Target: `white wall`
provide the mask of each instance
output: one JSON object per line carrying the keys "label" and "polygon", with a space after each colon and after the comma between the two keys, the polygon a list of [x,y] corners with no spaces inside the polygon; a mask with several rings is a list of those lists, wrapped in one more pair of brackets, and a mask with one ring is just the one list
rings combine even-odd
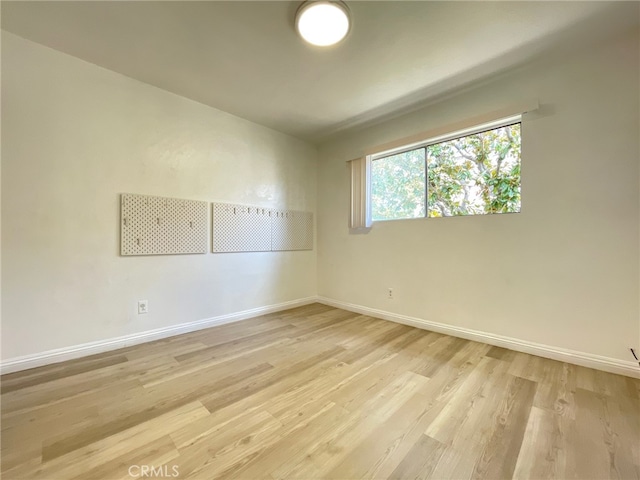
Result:
{"label": "white wall", "polygon": [[[129,192],[315,211],[317,150],[301,141],[8,34],[2,35],[2,360],[189,322],[315,295],[372,308],[620,360],[629,359],[627,347],[640,345],[639,278],[639,40],[637,31],[607,45],[555,62],[538,64],[416,112],[334,140],[321,147],[318,175],[318,275],[315,252],[301,252],[139,257],[119,257],[119,193]],[[373,146],[476,116],[536,96],[544,107],[523,124],[523,205],[522,214],[377,223],[367,235],[348,233],[348,173],[345,162]],[[150,314],[136,315],[137,299],[149,299]],[[386,300],[386,287],[394,287],[395,300]]]}
{"label": "white wall", "polygon": [[[449,325],[614,359],[631,360],[628,347],[640,344],[639,287],[639,38],[636,30],[597,48],[591,48],[561,60],[542,62],[421,110],[336,139],[321,146],[318,176],[318,242],[319,294],[330,299]],[[537,97],[543,106],[539,113],[528,116],[522,126],[522,210],[521,214],[411,220],[376,223],[367,234],[349,234],[348,225],[349,176],[345,161],[361,156],[365,150],[383,143],[486,113]],[[394,288],[395,300],[386,300],[386,287]]]}
{"label": "white wall", "polygon": [[[315,211],[317,150],[304,142],[3,32],[2,47],[2,358],[6,359],[131,334],[312,296],[316,293],[316,251],[297,252],[139,257],[119,257],[119,193],[136,193]],[[137,299],[149,299],[150,314],[138,316],[136,312]]]}

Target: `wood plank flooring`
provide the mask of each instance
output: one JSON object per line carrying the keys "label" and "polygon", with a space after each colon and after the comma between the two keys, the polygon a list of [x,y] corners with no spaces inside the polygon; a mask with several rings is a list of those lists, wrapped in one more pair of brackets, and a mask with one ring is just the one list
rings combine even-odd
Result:
{"label": "wood plank flooring", "polygon": [[463,479],[467,478],[516,479],[636,479],[640,478],[640,381],[383,321],[318,304],[303,307],[86,358],[3,376],[1,380],[1,467],[3,479],[129,479],[133,478],[256,479]]}

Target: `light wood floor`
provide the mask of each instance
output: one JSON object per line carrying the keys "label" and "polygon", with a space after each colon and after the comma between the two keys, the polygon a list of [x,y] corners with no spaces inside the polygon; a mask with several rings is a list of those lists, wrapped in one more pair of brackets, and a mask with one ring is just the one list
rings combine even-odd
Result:
{"label": "light wood floor", "polygon": [[165,467],[148,473],[163,474],[165,478],[231,479],[482,478],[567,478],[640,478],[640,381],[421,330],[316,304],[75,361],[2,376],[2,478],[7,479],[141,479],[142,466]]}

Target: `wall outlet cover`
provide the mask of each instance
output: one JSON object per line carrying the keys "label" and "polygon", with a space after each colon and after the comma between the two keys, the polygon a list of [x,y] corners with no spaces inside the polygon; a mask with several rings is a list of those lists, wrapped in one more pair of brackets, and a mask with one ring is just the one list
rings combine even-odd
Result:
{"label": "wall outlet cover", "polygon": [[148,313],[148,301],[146,300],[141,300],[139,301],[138,302],[138,314],[144,314]]}

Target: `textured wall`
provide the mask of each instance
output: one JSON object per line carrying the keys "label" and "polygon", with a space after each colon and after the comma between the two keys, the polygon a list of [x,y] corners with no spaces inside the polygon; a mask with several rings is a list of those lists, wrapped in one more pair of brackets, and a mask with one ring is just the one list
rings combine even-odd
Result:
{"label": "textured wall", "polygon": [[[3,32],[2,49],[2,359],[130,334],[311,296],[316,294],[316,251],[266,253],[137,257],[119,257],[119,194],[125,192],[311,211],[315,211],[317,149],[296,139],[183,98]],[[148,299],[150,314],[140,316],[136,313],[137,299]]]}
{"label": "textured wall", "polygon": [[[631,360],[628,347],[640,344],[639,299],[639,74],[639,44],[637,29],[596,48],[586,49],[560,61],[544,61],[421,110],[336,139],[320,147],[318,218],[319,294],[332,299],[451,325],[616,359]],[[525,119],[522,128],[522,210],[521,214],[408,220],[375,223],[369,234],[348,234],[349,173],[345,162],[380,144],[480,115],[531,98],[539,98],[543,108]],[[387,287],[393,287],[395,300],[387,300]]]}

